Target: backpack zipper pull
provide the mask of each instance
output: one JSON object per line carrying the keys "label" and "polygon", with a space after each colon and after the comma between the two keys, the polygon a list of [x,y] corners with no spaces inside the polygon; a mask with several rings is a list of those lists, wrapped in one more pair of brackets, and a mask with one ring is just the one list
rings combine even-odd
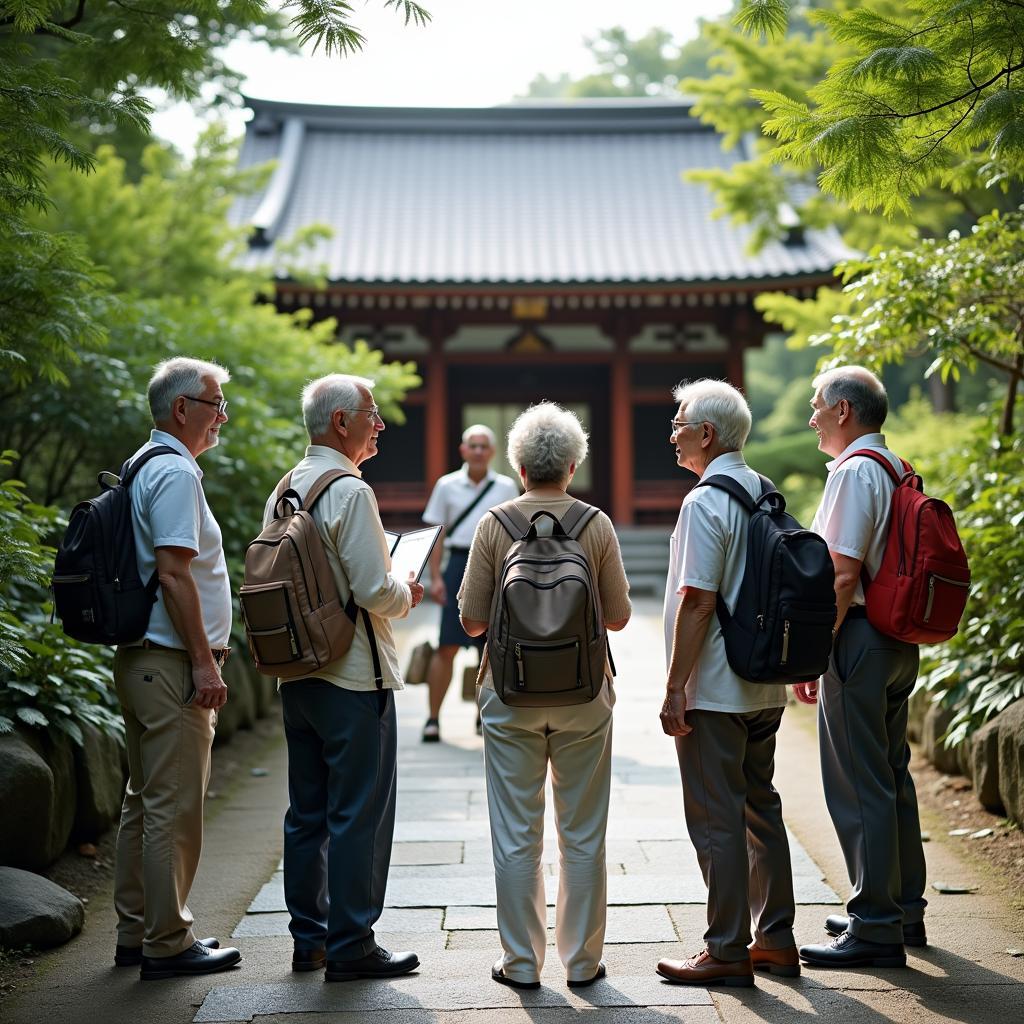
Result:
{"label": "backpack zipper pull", "polygon": [[764,631],[764,619],[765,617],[763,613],[757,615],[756,620],[757,618],[758,627],[760,631]]}
{"label": "backpack zipper pull", "polygon": [[787,664],[790,636],[790,622],[788,619],[784,621],[781,663],[783,665]]}
{"label": "backpack zipper pull", "polygon": [[928,594],[924,617],[924,622],[929,622],[934,600],[935,588],[935,576],[930,573],[928,584]]}
{"label": "backpack zipper pull", "polygon": [[524,664],[522,658],[522,652],[520,643],[516,643],[514,650],[516,660],[518,681],[520,687],[525,687],[525,675]]}

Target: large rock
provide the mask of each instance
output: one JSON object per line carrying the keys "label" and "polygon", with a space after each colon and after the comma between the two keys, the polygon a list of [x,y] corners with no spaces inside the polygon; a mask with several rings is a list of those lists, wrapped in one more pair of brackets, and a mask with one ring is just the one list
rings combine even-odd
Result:
{"label": "large rock", "polygon": [[122,743],[91,725],[84,725],[82,729],[84,741],[83,746],[74,748],[76,773],[77,801],[74,833],[79,839],[94,841],[119,817],[124,795],[126,775],[122,767]]}
{"label": "large rock", "polygon": [[29,945],[40,950],[63,944],[79,932],[84,924],[85,910],[81,901],[69,892],[44,877],[12,867],[0,867],[0,948],[19,949]]}
{"label": "large rock", "polygon": [[999,794],[999,736],[1000,720],[998,715],[968,737],[964,745],[968,747],[970,754],[970,775],[975,793],[982,806],[993,813],[1006,813]]}
{"label": "large rock", "polygon": [[925,755],[932,764],[941,771],[950,774],[956,775],[962,773],[956,749],[950,749],[945,746],[943,738],[955,713],[950,709],[933,704],[928,707],[924,717],[920,742]]}
{"label": "large rock", "polygon": [[999,796],[1007,815],[1020,825],[1024,825],[1024,700],[1019,700],[1007,708],[998,716],[999,728]]}
{"label": "large rock", "polygon": [[76,786],[71,742],[63,738],[54,742],[44,734],[26,731],[0,737],[0,819],[5,825],[0,831],[0,863],[31,870],[41,870],[54,861],[65,848],[74,823],[76,803]]}

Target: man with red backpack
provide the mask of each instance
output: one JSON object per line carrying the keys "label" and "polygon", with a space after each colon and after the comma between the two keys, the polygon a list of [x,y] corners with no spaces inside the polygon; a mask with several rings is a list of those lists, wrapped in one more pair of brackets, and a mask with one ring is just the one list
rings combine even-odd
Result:
{"label": "man with red backpack", "polygon": [[801,946],[800,958],[809,965],[827,967],[905,967],[905,945],[926,945],[924,922],[926,872],[915,787],[908,769],[907,706],[920,665],[917,644],[881,631],[868,616],[865,583],[879,578],[887,552],[894,492],[910,467],[887,448],[881,429],[889,407],[882,381],[863,367],[840,367],[815,377],[810,426],[818,434],[820,450],[831,456],[824,493],[811,528],[826,540],[834,562],[837,616],[832,657],[821,682],[797,684],[797,697],[807,703],[819,702],[818,727],[825,799],[845,857],[853,889],[846,916],[830,915],[824,927],[833,938],[826,944]]}

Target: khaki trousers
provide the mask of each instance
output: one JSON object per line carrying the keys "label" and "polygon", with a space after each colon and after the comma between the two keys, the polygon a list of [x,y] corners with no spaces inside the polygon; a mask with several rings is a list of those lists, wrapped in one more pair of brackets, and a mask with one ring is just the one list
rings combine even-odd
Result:
{"label": "khaki trousers", "polygon": [[214,711],[193,706],[192,664],[186,653],[123,647],[117,650],[114,665],[115,684],[125,722],[129,775],[116,846],[115,881],[115,905],[118,917],[118,944],[141,948],[147,957],[175,956],[196,942],[192,929],[193,919],[186,903],[197,870],[202,843],[204,797],[210,774],[210,754],[216,718]]}
{"label": "khaki trousers", "polygon": [[505,705],[491,688],[480,688],[478,696],[482,722],[487,793],[497,896],[497,918],[505,973],[513,979],[530,982],[539,980],[546,953],[546,904],[542,863],[546,779],[550,765],[560,857],[560,868],[555,927],[556,945],[569,980],[586,980],[593,976],[600,963],[606,924],[606,864],[605,841],[611,778],[611,714],[615,695],[607,684],[600,695],[589,704],[551,708],[515,708]]}

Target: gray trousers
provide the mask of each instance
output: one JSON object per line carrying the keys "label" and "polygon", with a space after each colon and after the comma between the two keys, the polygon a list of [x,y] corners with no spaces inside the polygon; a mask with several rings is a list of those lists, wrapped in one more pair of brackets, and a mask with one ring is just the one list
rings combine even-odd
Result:
{"label": "gray trousers", "polygon": [[686,712],[693,733],[675,740],[682,779],[686,823],[709,894],[705,943],[711,955],[726,962],[747,960],[753,922],[753,938],[761,948],[778,949],[794,946],[793,927],[795,912],[791,863],[780,798],[772,783],[776,737],[783,711],[782,707],[744,714],[704,711]]}
{"label": "gray trousers", "polygon": [[909,771],[910,750],[907,741],[907,701],[914,687],[919,666],[918,647],[882,635],[864,618],[851,618],[843,622],[819,693],[819,738],[825,798],[846,862],[853,892],[847,905],[851,933],[868,941],[902,944],[902,925],[923,920],[926,873],[915,787]]}
{"label": "gray trousers", "polygon": [[396,789],[396,722],[392,690],[361,692],[346,690],[318,678],[284,682],[280,691],[288,754],[289,807],[284,822],[284,891],[295,948],[309,950],[325,946],[329,960],[359,959],[377,948],[373,927],[383,910],[394,828]]}

